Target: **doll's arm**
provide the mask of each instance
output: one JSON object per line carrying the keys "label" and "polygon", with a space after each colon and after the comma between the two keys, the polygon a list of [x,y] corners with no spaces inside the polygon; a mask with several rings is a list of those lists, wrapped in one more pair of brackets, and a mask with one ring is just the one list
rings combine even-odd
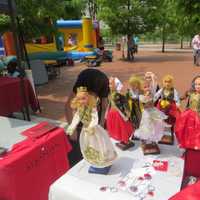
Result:
{"label": "doll's arm", "polygon": [[174,101],[175,101],[177,106],[180,106],[180,99],[178,93],[176,89],[174,89]]}
{"label": "doll's arm", "polygon": [[92,111],[92,112],[91,116],[92,114],[91,120],[88,126],[89,129],[95,127],[98,123],[98,113],[96,108],[95,107]]}
{"label": "doll's arm", "polygon": [[162,88],[158,90],[155,94],[153,100],[155,102],[160,98],[163,90]]}
{"label": "doll's arm", "polygon": [[139,101],[142,103],[146,103],[147,101],[147,100],[144,95],[139,95]]}
{"label": "doll's arm", "polygon": [[137,91],[133,91],[132,89],[128,89],[127,93],[125,94],[129,95],[132,99],[139,99],[139,92]]}
{"label": "doll's arm", "polygon": [[68,135],[72,135],[73,133],[80,121],[80,117],[78,111],[74,114],[71,124],[68,126],[66,133],[67,132]]}
{"label": "doll's arm", "polygon": [[143,105],[144,108],[149,108],[153,107],[153,100],[151,96],[149,96],[139,95],[139,100]]}

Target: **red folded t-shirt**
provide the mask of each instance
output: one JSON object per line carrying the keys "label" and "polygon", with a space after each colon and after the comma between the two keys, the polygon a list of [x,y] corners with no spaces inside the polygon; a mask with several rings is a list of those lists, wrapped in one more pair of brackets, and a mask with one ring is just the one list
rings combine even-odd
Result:
{"label": "red folded t-shirt", "polygon": [[55,129],[58,128],[58,127],[54,125],[47,122],[42,122],[37,125],[33,127],[22,132],[21,134],[28,137],[29,138],[38,138],[44,135],[45,134],[46,134]]}

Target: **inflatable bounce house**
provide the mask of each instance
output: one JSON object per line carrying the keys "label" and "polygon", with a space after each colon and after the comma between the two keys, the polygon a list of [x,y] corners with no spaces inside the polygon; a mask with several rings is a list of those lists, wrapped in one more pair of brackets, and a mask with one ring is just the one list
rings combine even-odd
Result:
{"label": "inflatable bounce house", "polygon": [[[25,44],[30,60],[38,59],[43,60],[61,60],[70,59],[77,60],[81,59],[86,56],[94,55],[93,47],[96,49],[99,36],[99,27],[98,22],[92,22],[91,18],[84,16],[82,20],[57,20],[55,25],[58,31],[58,34],[49,38],[43,36],[37,39],[33,39],[31,43],[30,42]],[[13,40],[12,33],[9,32],[4,34],[3,39],[6,55],[15,55],[14,44]]]}
{"label": "inflatable bounce house", "polygon": [[84,52],[91,51],[92,48],[96,48],[99,37],[99,26],[98,22],[93,22],[92,24],[92,20],[89,18],[85,17],[81,20],[58,20],[56,24],[56,28],[57,27],[59,32],[62,33],[63,38],[64,42],[64,51],[68,51],[76,49],[77,51]]}
{"label": "inflatable bounce house", "polygon": [[3,41],[3,39],[0,34],[0,56],[4,56],[5,55],[5,51]]}

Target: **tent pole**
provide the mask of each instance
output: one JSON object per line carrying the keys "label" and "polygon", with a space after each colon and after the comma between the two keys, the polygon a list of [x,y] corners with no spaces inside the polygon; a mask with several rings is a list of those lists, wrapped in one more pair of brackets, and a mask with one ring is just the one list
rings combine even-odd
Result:
{"label": "tent pole", "polygon": [[[22,67],[22,58],[20,46],[19,42],[19,38],[18,31],[16,23],[16,7],[15,0],[8,0],[9,13],[11,18],[12,30],[14,38],[15,47],[17,59],[17,64],[22,75],[25,69]],[[27,98],[26,93],[24,81],[24,77],[22,76],[20,76],[20,83],[21,91],[21,95],[24,101],[25,105],[25,110],[28,122],[29,120],[30,122],[30,115],[29,111]]]}

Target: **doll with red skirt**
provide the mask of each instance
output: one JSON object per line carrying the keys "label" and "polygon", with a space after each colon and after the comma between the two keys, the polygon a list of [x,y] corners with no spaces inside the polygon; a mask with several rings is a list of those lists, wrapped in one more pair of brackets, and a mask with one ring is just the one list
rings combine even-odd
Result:
{"label": "doll with red skirt", "polygon": [[179,108],[180,104],[180,101],[179,96],[177,91],[174,87],[174,82],[173,84],[174,79],[173,76],[169,75],[165,75],[167,76],[164,76],[162,81],[163,83],[163,87],[155,94],[154,99],[154,100],[159,99],[158,103],[157,104],[157,108],[168,116],[168,117],[165,121],[172,126],[165,131],[167,131],[171,134],[169,135],[164,135],[160,142],[160,143],[167,144],[171,144],[171,146],[174,142],[174,137],[173,132],[174,134],[174,128],[176,121],[176,119],[180,112]]}
{"label": "doll with red skirt", "polygon": [[130,120],[130,113],[126,96],[120,93],[121,91],[121,87],[119,90],[119,79],[112,77],[111,77],[109,81],[110,90],[109,103],[109,107],[106,114],[106,126],[110,136],[114,139],[120,142],[115,145],[120,148],[122,150],[126,150],[134,146],[134,142],[130,140],[134,132],[134,127]]}
{"label": "doll with red skirt", "polygon": [[177,119],[175,129],[175,133],[178,141],[181,148],[198,149],[199,151],[200,147],[200,76],[198,76],[193,79],[192,84],[192,89],[188,92],[187,93],[185,97],[186,98],[188,99],[188,105],[186,110],[180,114],[180,115]]}

